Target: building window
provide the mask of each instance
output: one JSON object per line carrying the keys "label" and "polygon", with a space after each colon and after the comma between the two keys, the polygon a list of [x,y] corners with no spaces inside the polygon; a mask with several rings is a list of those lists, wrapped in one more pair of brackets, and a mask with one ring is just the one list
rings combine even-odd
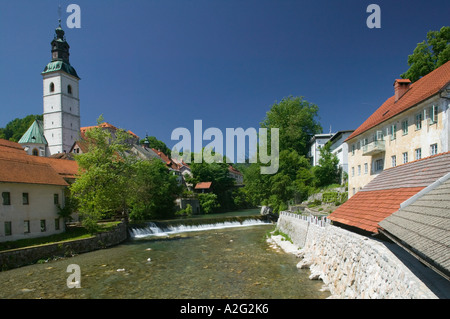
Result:
{"label": "building window", "polygon": [[434,105],[431,107],[430,107],[429,111],[430,117],[429,115],[430,123],[430,124],[434,124],[437,123],[438,117],[438,106]]}
{"label": "building window", "polygon": [[396,138],[396,124],[392,124],[394,125],[391,125],[390,130],[391,140],[395,140]]}
{"label": "building window", "polygon": [[368,174],[368,165],[366,162],[364,165],[364,174]]}
{"label": "building window", "polygon": [[24,223],[24,232],[25,234],[30,233],[30,222],[29,220],[25,220]]}
{"label": "building window", "polygon": [[55,230],[60,230],[60,219],[58,218],[56,219],[55,220]]}
{"label": "building window", "polygon": [[421,159],[421,148],[419,148],[415,150],[415,160],[417,160]]}
{"label": "building window", "polygon": [[355,151],[356,147],[354,143],[352,146],[352,155],[355,155]]}
{"label": "building window", "polygon": [[407,135],[408,133],[408,120],[404,120],[402,123],[402,129],[403,135]]}
{"label": "building window", "polygon": [[356,193],[356,189],[354,188],[352,188],[353,195],[357,194]]}
{"label": "building window", "polygon": [[12,234],[12,225],[10,221],[6,221],[5,220],[4,225],[5,236],[11,236]]}
{"label": "building window", "polygon": [[68,85],[67,89],[68,93],[68,94],[72,94],[72,89],[71,85]]}
{"label": "building window", "polygon": [[46,230],[46,221],[44,220],[40,220],[40,226],[41,232],[45,232]]}
{"label": "building window", "polygon": [[355,170],[353,166],[352,168],[352,177],[356,176],[355,175]]}
{"label": "building window", "polygon": [[10,192],[2,192],[3,205],[11,205]]}
{"label": "building window", "polygon": [[22,196],[23,201],[23,205],[29,205],[29,194],[27,193],[23,193]]}
{"label": "building window", "polygon": [[51,82],[49,86],[49,90],[50,92],[54,92],[55,90],[55,86],[53,82]]}
{"label": "building window", "polygon": [[383,159],[379,159],[375,161],[375,171],[379,171],[383,170]]}
{"label": "building window", "polygon": [[416,126],[416,130],[420,130],[422,127],[422,121],[423,117],[422,113],[420,113],[416,115],[416,120],[415,124]]}
{"label": "building window", "polygon": [[57,205],[59,204],[59,194],[54,194],[54,204]]}
{"label": "building window", "polygon": [[39,154],[38,149],[34,148],[32,151],[32,155],[35,156],[39,156]]}
{"label": "building window", "polygon": [[435,144],[430,145],[430,155],[436,155],[438,152],[438,148],[437,143]]}
{"label": "building window", "polygon": [[395,156],[391,156],[392,166],[393,167],[397,166],[396,165],[396,156],[394,155]]}
{"label": "building window", "polygon": [[405,163],[403,164],[408,163],[408,154],[409,153],[405,152],[403,154],[402,152],[403,159],[403,163]]}
{"label": "building window", "polygon": [[361,165],[358,165],[358,176],[362,175],[361,174]]}

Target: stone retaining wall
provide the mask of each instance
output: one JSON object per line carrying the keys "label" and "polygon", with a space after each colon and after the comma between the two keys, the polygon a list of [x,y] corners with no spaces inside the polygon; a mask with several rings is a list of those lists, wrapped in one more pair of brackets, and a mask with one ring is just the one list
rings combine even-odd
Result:
{"label": "stone retaining wall", "polygon": [[73,255],[110,247],[124,242],[128,237],[127,225],[123,222],[116,226],[113,230],[106,232],[100,233],[92,237],[76,240],[62,242],[31,247],[16,249],[0,252],[0,271],[15,268],[34,263],[38,261],[59,256],[71,256]]}
{"label": "stone retaining wall", "polygon": [[283,232],[289,235],[295,245],[301,248],[300,252],[303,259],[298,263],[299,268],[309,267],[311,271],[311,279],[321,279],[329,290],[333,298],[425,298],[437,298],[435,294],[426,286],[381,242],[331,225],[327,223],[321,226],[299,218],[293,214],[282,212],[278,220],[277,227]]}

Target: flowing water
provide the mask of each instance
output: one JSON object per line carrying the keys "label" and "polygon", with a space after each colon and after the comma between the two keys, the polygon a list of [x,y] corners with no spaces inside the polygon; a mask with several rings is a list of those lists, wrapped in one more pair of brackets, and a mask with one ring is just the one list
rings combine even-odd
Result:
{"label": "flowing water", "polygon": [[[298,260],[295,256],[271,249],[265,239],[265,234],[274,229],[274,225],[265,223],[260,220],[248,220],[244,222],[229,222],[192,226],[168,226],[162,229],[151,223],[145,228],[131,231],[132,239],[123,244],[108,249],[91,252],[71,257],[0,272],[0,298],[148,298],[159,299],[186,298],[221,299],[225,298],[294,299],[306,298],[311,299],[320,299],[328,297],[329,293],[319,291],[323,283],[309,279],[310,270],[300,270],[295,267]],[[67,280],[72,273],[67,271],[67,266],[74,263],[80,267],[80,288],[67,288]]]}

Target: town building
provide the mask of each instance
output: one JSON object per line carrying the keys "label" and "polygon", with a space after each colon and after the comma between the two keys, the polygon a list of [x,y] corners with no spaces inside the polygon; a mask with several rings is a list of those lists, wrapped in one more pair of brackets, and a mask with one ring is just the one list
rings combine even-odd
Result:
{"label": "town building", "polygon": [[330,145],[330,149],[331,153],[337,157],[339,161],[339,169],[341,173],[341,178],[340,176],[341,184],[345,180],[348,175],[348,145],[345,141],[355,130],[345,130],[343,131],[339,131],[332,136],[327,143],[331,144]]}
{"label": "town building", "polygon": [[312,137],[309,143],[309,151],[307,155],[307,156],[310,160],[310,162],[311,166],[315,166],[319,165],[320,155],[320,150],[331,138],[334,134],[332,133],[328,133],[330,134],[317,134]]}
{"label": "town building", "polygon": [[0,242],[51,235],[64,232],[64,220],[58,216],[58,207],[64,207],[65,192],[70,181],[74,179],[78,169],[75,161],[34,156],[28,155],[19,143],[0,139],[0,191],[1,195],[0,212]]}
{"label": "town building", "polygon": [[363,123],[347,138],[346,142],[349,146],[349,197],[353,196],[377,176],[386,169],[426,157],[450,151],[450,113],[449,109],[450,93],[450,61],[413,83],[408,80],[394,80],[394,95],[389,98]]}

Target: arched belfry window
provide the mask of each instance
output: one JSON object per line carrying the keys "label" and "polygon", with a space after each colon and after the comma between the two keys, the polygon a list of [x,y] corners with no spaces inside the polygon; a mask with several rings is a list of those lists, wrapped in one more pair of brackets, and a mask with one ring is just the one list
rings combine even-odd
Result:
{"label": "arched belfry window", "polygon": [[72,94],[72,89],[71,85],[68,85],[67,89],[68,93],[68,94]]}
{"label": "arched belfry window", "polygon": [[49,88],[50,92],[54,92],[55,88],[55,86],[53,82],[51,82]]}
{"label": "arched belfry window", "polygon": [[35,156],[39,156],[39,153],[37,149],[35,147],[32,151],[32,155]]}

